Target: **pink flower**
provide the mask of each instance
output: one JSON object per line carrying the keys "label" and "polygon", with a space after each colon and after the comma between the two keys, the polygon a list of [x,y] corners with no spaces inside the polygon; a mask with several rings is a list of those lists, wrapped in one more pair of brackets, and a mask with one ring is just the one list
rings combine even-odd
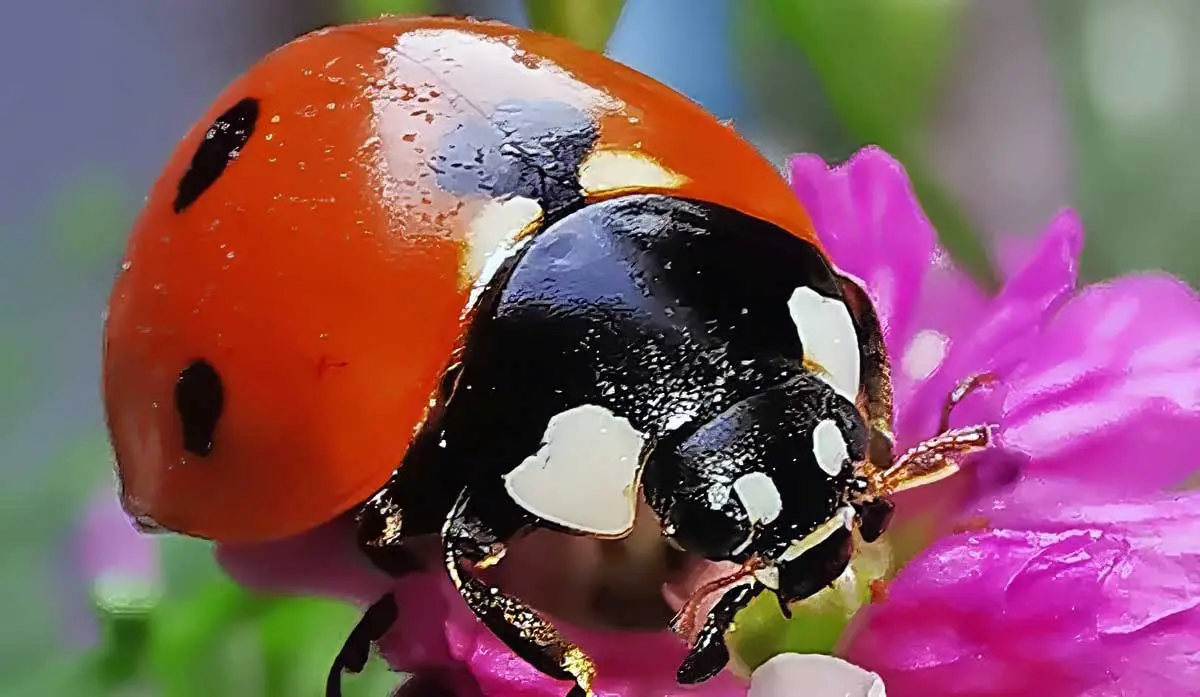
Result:
{"label": "pink flower", "polygon": [[[1136,502],[1084,505],[1046,503],[1045,516],[1001,512],[1004,528],[944,538],[900,572],[891,587],[888,601],[864,611],[844,653],[852,660],[882,674],[892,695],[938,694],[947,696],[1038,695],[1136,696],[1200,694],[1200,494],[1148,497]],[[1070,488],[1057,488],[1054,498],[1070,497]]]}
{"label": "pink flower", "polygon": [[[989,299],[949,264],[915,200],[902,167],[878,149],[866,149],[844,166],[830,169],[816,157],[796,157],[791,164],[794,188],[808,207],[835,263],[863,280],[882,312],[896,380],[897,434],[903,445],[931,436],[945,397],[959,379],[981,371],[997,374],[1000,388],[971,397],[955,412],[954,424],[998,423],[1000,447],[978,459],[968,476],[899,499],[897,504],[910,520],[939,496],[937,534],[980,514],[989,529],[944,537],[902,569],[889,587],[886,600],[860,613],[841,646],[843,656],[882,675],[891,695],[1015,696],[1200,694],[1200,612],[1193,611],[1200,596],[1200,495],[1165,495],[1195,471],[1200,421],[1200,303],[1191,288],[1163,274],[1136,275],[1075,290],[1082,229],[1074,213],[1060,213],[1021,263],[1010,263],[1003,288]],[[900,524],[895,536],[930,535],[928,527]]]}
{"label": "pink flower", "polygon": [[[93,583],[95,592],[102,595],[113,594],[120,596],[126,591],[144,592],[161,586],[161,573],[157,545],[153,539],[138,533],[126,516],[115,493],[110,488],[99,490],[89,503],[79,524],[77,534],[73,542],[76,561],[83,576]],[[121,602],[121,597],[98,598],[102,602]]]}
{"label": "pink flower", "polygon": [[[1196,468],[1187,456],[1194,442],[1188,436],[1200,418],[1200,305],[1189,286],[1158,273],[1134,276],[1076,291],[1077,262],[1084,234],[1079,220],[1070,210],[1059,214],[997,295],[989,299],[951,265],[917,203],[901,166],[880,150],[867,148],[841,168],[829,169],[818,157],[800,156],[791,161],[792,182],[836,264],[864,281],[880,308],[893,365],[898,409],[897,432],[905,445],[932,435],[945,397],[958,381],[978,371],[997,373],[1002,389],[970,399],[958,409],[954,423],[999,422],[1004,443],[1026,463],[1023,473],[1084,480],[1085,486],[1129,493],[1157,491],[1183,481]],[[1154,466],[1133,473],[1127,462],[1131,453],[1156,452]],[[982,466],[980,475],[998,474]]]}
{"label": "pink flower", "polygon": [[[900,496],[898,521],[879,548],[894,551],[899,568],[884,600],[859,613],[837,647],[839,655],[881,676],[891,697],[1036,695],[1043,697],[1182,694],[1200,682],[1200,622],[1191,610],[1200,563],[1200,498],[1163,494],[1193,473],[1191,431],[1200,424],[1200,304],[1187,285],[1153,273],[1076,289],[1077,262],[1083,237],[1079,219],[1070,211],[1059,214],[1035,245],[1003,253],[1004,287],[987,294],[951,264],[921,210],[901,166],[879,149],[868,148],[839,168],[807,155],[791,161],[792,180],[835,264],[864,283],[879,309],[893,363],[900,447],[933,436],[944,400],[957,382],[974,373],[992,372],[1000,382],[968,398],[955,412],[953,424],[998,423],[998,447],[977,458],[962,476]],[[381,647],[394,666],[443,680],[461,696],[561,697],[564,684],[545,679],[511,654],[470,615],[440,574],[411,576],[395,582],[372,570],[354,549],[349,524],[343,520],[288,542],[217,550],[227,570],[246,585],[336,595],[366,603],[392,587],[401,616]],[[746,695],[747,685],[728,673],[697,689],[679,689],[672,677],[684,646],[666,633],[592,632],[565,624],[563,629],[599,660],[598,695]],[[766,662],[752,677],[752,697],[784,695],[827,678],[838,694],[872,694],[874,678],[843,663],[785,654]],[[813,619],[801,609],[787,631],[773,603],[759,604],[738,629],[760,621],[765,612],[785,651],[791,630]],[[589,541],[571,538],[556,549],[585,577],[597,553]],[[676,580],[667,597],[676,601],[717,569]],[[983,515],[988,523],[982,531],[954,534],[954,528]],[[536,585],[527,575],[505,580]]]}
{"label": "pink flower", "polygon": [[107,613],[140,613],[149,611],[161,593],[162,582],[157,542],[137,532],[122,509],[118,498],[112,488],[102,488],[92,497],[79,520],[69,543],[69,572],[64,575],[72,581],[64,599],[67,608],[68,630],[71,639],[90,645],[99,639],[95,612],[97,607]]}

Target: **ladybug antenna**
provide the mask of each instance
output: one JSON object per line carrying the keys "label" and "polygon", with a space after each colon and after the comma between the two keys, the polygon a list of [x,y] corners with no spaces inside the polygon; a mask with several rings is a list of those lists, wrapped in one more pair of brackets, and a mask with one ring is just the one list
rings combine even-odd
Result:
{"label": "ladybug antenna", "polygon": [[358,623],[351,632],[342,648],[335,659],[328,675],[325,693],[326,697],[342,697],[341,678],[343,673],[360,673],[365,667],[370,655],[371,645],[389,630],[397,618],[397,609],[393,593],[389,592],[368,608]]}
{"label": "ladybug antenna", "polygon": [[868,482],[868,495],[877,498],[891,495],[901,491],[931,484],[957,474],[965,457],[989,447],[994,439],[994,425],[980,424],[954,429],[949,428],[950,418],[954,410],[965,398],[979,389],[996,383],[995,375],[978,374],[961,381],[950,393],[943,408],[938,434],[918,444],[897,458],[885,469],[869,467],[866,477]]}

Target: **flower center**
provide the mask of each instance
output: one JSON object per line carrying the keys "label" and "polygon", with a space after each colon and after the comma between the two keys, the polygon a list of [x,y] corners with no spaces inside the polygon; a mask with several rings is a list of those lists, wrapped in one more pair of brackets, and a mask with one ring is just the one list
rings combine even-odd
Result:
{"label": "flower center", "polygon": [[787,652],[802,653],[833,654],[857,611],[869,603],[878,583],[890,576],[892,552],[886,537],[869,545],[861,544],[846,572],[832,586],[791,607],[792,619],[785,619],[779,608],[777,599],[771,594],[762,595],[737,616],[728,639],[737,672],[746,674],[776,655]]}

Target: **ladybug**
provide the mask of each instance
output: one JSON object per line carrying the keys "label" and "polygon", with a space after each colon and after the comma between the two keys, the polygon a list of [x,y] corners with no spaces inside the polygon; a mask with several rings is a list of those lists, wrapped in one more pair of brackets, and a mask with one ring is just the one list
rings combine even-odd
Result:
{"label": "ladybug", "polygon": [[[891,382],[880,324],[865,290],[830,263],[801,205],[777,170],[731,128],[661,83],[565,40],[496,23],[450,18],[386,18],[314,31],[274,51],[229,86],[183,140],[145,202],[110,297],[103,338],[104,402],[125,510],[140,527],[238,544],[290,537],[344,515],[355,516],[361,549],[382,569],[404,574],[407,541],[439,539],[445,571],[475,615],[523,660],[587,695],[596,670],[590,658],[522,600],[487,584],[478,571],[501,560],[510,542],[534,530],[621,541],[640,517],[651,516],[666,544],[700,558],[742,564],[701,626],[677,677],[681,683],[701,683],[729,661],[724,636],[736,613],[762,592],[775,593],[783,610],[829,585],[845,571],[857,544],[882,535],[892,511],[891,493],[953,472],[961,455],[987,445],[986,427],[951,431],[898,458],[893,452]],[[343,669],[356,670],[396,614],[390,594],[367,611],[330,673],[330,695]]]}

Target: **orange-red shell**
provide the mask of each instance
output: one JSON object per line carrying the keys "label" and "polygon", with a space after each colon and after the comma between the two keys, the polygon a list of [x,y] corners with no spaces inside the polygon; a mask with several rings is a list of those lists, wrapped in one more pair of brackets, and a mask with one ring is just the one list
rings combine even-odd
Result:
{"label": "orange-red shell", "polygon": [[[775,168],[732,130],[685,97],[627,67],[555,37],[496,24],[463,20],[394,18],[318,31],[276,50],[230,85],[184,139],[153,188],[132,232],[124,265],[112,291],[104,339],[104,398],[126,509],[173,531],[225,541],[259,541],[287,536],[329,520],[372,494],[399,465],[470,317],[463,312],[476,269],[467,261],[498,242],[471,234],[468,224],[488,201],[440,190],[428,162],[440,138],[465,117],[484,113],[513,97],[563,101],[590,114],[599,125],[598,149],[638,154],[676,176],[663,183],[628,181],[629,190],[662,189],[735,208],[812,240],[809,219]],[[259,99],[260,115],[253,135],[227,169],[191,206],[176,214],[172,206],[180,179],[213,120],[246,96]],[[225,406],[209,457],[185,453],[172,395],[180,369],[201,356],[216,366],[224,382]],[[621,186],[590,195],[619,195]]]}

